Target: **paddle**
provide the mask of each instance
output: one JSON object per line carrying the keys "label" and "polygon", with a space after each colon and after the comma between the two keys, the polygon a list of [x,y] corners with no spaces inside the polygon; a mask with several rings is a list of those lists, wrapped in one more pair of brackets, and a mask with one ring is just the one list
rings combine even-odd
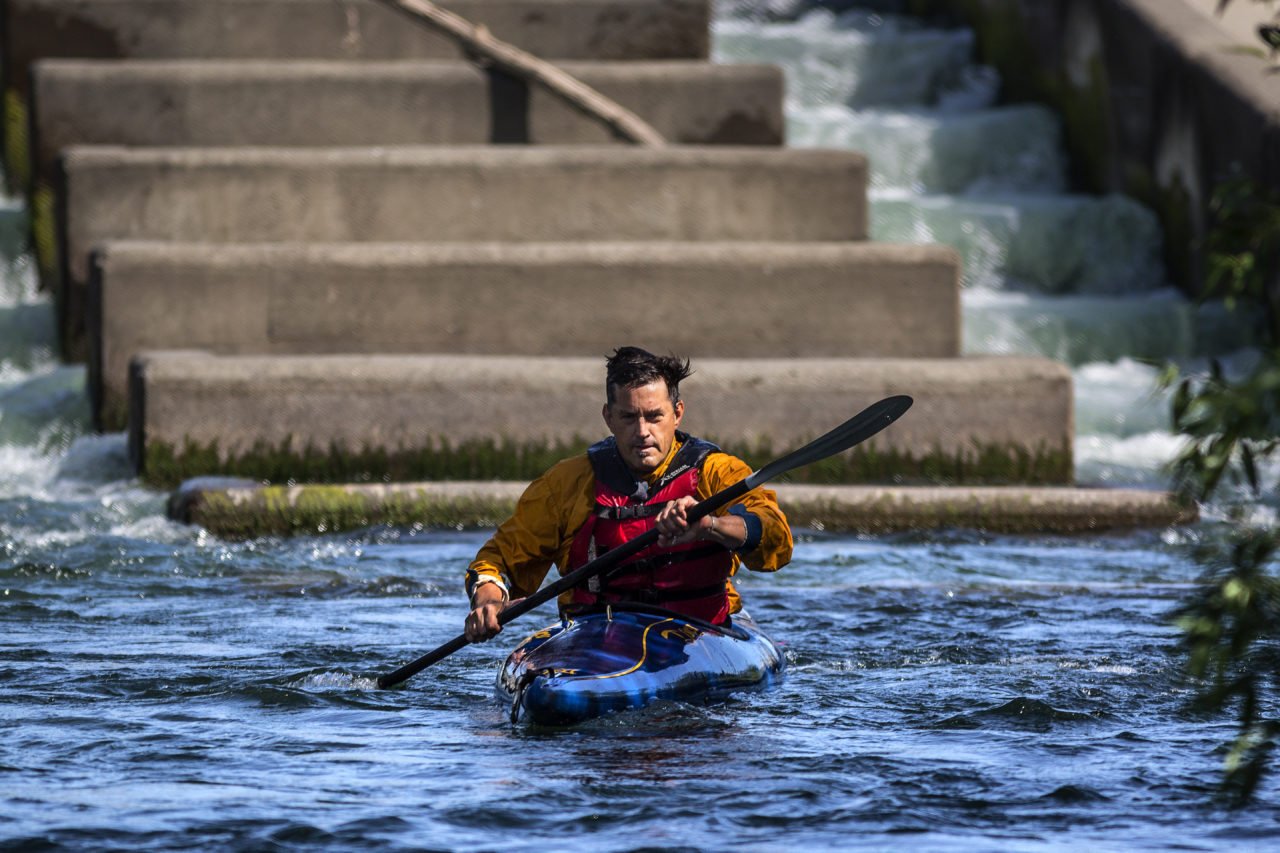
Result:
{"label": "paddle", "polygon": [[[694,505],[686,513],[687,520],[692,523],[739,498],[764,483],[786,472],[837,454],[873,436],[891,424],[911,407],[912,399],[904,395],[882,399],[816,440],[752,473],[748,477]],[[609,551],[503,610],[497,621],[504,625],[536,607],[602,573],[656,542],[660,535],[656,529],[652,529],[622,545]],[[465,634],[460,635],[399,669],[377,679],[377,686],[381,689],[396,685],[469,644]]]}

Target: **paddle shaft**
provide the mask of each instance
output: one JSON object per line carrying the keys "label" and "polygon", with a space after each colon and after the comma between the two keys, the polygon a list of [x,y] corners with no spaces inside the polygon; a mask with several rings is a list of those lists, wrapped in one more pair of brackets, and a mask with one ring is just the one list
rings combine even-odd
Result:
{"label": "paddle shaft", "polygon": [[[743,496],[765,482],[785,472],[837,454],[871,437],[891,424],[911,406],[913,400],[906,396],[893,396],[880,401],[814,441],[754,472],[742,480],[699,502],[687,510],[686,517],[691,524]],[[611,550],[504,609],[497,620],[504,625],[531,610],[613,567],[656,542],[660,534],[655,528]],[[461,634],[408,664],[377,679],[377,686],[382,689],[398,684],[469,644],[465,634]]]}

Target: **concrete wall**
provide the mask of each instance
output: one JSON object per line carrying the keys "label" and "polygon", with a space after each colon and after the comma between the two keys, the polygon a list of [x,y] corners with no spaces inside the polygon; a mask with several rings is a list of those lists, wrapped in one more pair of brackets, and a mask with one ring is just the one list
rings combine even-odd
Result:
{"label": "concrete wall", "polygon": [[[1063,115],[1077,183],[1086,189],[1124,191],[1150,206],[1160,214],[1167,237],[1169,270],[1189,290],[1197,292],[1203,271],[1202,242],[1210,222],[1209,202],[1218,183],[1239,173],[1274,191],[1280,191],[1280,84],[1258,41],[1233,28],[1222,27],[1210,12],[1214,0],[915,0],[911,5],[922,11],[946,10],[977,29],[981,58],[1001,69],[1008,97],[1045,100]],[[1261,16],[1272,10],[1248,0],[1234,0],[1233,9]]]}
{"label": "concrete wall", "polygon": [[155,149],[72,147],[61,159],[59,238],[63,272],[54,279],[66,354],[79,361],[87,354],[83,322],[90,250],[107,240],[123,238],[209,242],[338,241],[466,241],[651,240],[840,241],[866,238],[866,160],[852,152],[795,149],[682,147],[647,149],[615,147],[555,148],[488,146],[484,147]]}
{"label": "concrete wall", "polygon": [[[44,0],[6,0],[0,7],[0,25],[3,29],[3,75],[6,89],[25,90],[27,66],[35,60],[54,57],[141,58],[192,58],[387,59],[462,58],[455,42],[378,0]],[[515,40],[524,50],[551,59],[705,59],[708,51],[708,0],[449,0],[440,5],[476,23],[484,23],[498,39]]]}
{"label": "concrete wall", "polygon": [[[31,144],[36,184],[50,184],[58,152],[68,145],[189,146],[277,145],[286,146],[522,143],[549,144],[603,144],[615,141],[607,128],[544,90],[531,91],[521,82],[496,78],[468,63],[443,60],[382,62],[149,60],[145,61],[47,60],[35,64],[32,81]],[[781,71],[773,66],[752,65],[725,66],[693,61],[636,62],[620,63],[565,62],[562,69],[645,119],[671,143],[780,145],[784,138]]]}
{"label": "concrete wall", "polygon": [[[30,188],[27,103],[30,64],[43,58],[164,59],[462,59],[456,43],[403,12],[377,0],[95,0],[0,0],[0,85],[4,102],[2,135],[5,181],[11,192],[22,193]],[[705,59],[708,52],[709,0],[449,0],[444,6],[533,54],[551,59],[625,60],[648,59]]]}
{"label": "concrete wall", "polygon": [[[944,358],[960,356],[959,262],[954,250],[940,246],[906,246],[872,243],[751,243],[349,244],[231,245],[115,242],[95,255],[91,308],[90,388],[102,427],[123,429],[129,360],[140,350],[196,347],[224,354],[329,352],[489,354],[498,349],[509,354],[588,356],[610,351],[621,339],[640,343],[655,351],[695,352],[704,357],[851,357]],[[726,305],[733,305],[733,323],[726,322]]]}
{"label": "concrete wall", "polygon": [[[250,473],[236,468],[239,456],[332,454],[335,476],[349,478],[339,458],[371,447],[385,454],[466,454],[458,448],[491,442],[501,456],[535,455],[540,451],[575,453],[603,434],[603,360],[512,356],[217,356],[196,352],[151,352],[136,358],[131,373],[130,448],[148,477],[180,476],[183,456],[201,457],[200,473]],[[814,439],[882,397],[908,392],[917,402],[911,410],[870,445],[880,454],[901,454],[891,467],[901,473],[927,455],[938,476],[981,482],[992,454],[1045,459],[1044,468],[1059,482],[1069,482],[1074,431],[1071,372],[1062,364],[1039,358],[905,360],[843,359],[707,359],[697,361],[694,375],[681,387],[688,406],[682,427],[740,453],[759,450],[770,457]],[[370,468],[365,475],[380,479],[381,472]]]}

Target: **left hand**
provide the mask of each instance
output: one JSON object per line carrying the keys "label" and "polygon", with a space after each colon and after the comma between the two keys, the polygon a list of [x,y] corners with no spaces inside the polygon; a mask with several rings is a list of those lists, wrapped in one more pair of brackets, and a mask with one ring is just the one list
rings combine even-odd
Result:
{"label": "left hand", "polygon": [[702,532],[709,529],[712,523],[710,516],[704,516],[691,525],[687,516],[687,510],[698,502],[693,497],[685,496],[667,503],[656,517],[655,526],[659,532],[658,547],[669,547],[703,538]]}
{"label": "left hand", "polygon": [[745,520],[732,514],[722,516],[708,515],[691,524],[687,516],[688,509],[697,503],[695,498],[686,496],[667,503],[656,517],[655,526],[659,532],[658,547],[666,547],[698,540],[716,541],[730,551],[742,547],[747,538],[747,528]]}

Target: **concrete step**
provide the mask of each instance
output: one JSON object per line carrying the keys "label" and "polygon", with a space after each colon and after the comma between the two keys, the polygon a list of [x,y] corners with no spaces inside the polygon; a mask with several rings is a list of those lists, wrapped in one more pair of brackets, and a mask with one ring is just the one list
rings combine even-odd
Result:
{"label": "concrete step", "polygon": [[[131,455],[148,481],[169,486],[197,475],[232,474],[262,479],[347,481],[532,478],[559,458],[581,452],[606,431],[599,415],[603,401],[603,358],[428,355],[219,356],[196,351],[152,351],[136,358],[131,368],[129,442]],[[698,357],[682,392],[687,407],[682,427],[758,464],[819,436],[878,399],[902,392],[916,398],[914,407],[889,429],[839,459],[806,468],[797,478],[827,483],[912,480],[960,483],[1067,483],[1072,475],[1072,379],[1067,367],[1047,359],[1008,357],[943,359],[717,359]]]}
{"label": "concrete step", "polygon": [[[1169,492],[1130,489],[1000,486],[854,486],[782,484],[770,483],[793,529],[826,533],[881,534],[900,531],[963,528],[997,533],[1072,534],[1193,524],[1200,517],[1196,505],[1183,505]],[[170,495],[167,514],[179,522],[199,525],[218,536],[239,539],[273,535],[331,533],[383,525],[408,528],[416,526],[490,528],[509,518],[527,482],[482,481],[321,485],[265,485],[257,481],[226,477],[199,477],[185,482]]]}
{"label": "concrete step", "polygon": [[[554,144],[604,144],[614,141],[606,128],[542,89],[456,61],[209,61],[45,60],[34,65],[32,85],[31,146],[37,183],[50,183],[58,151],[72,144],[147,146],[323,146],[515,143]],[[778,68],[760,65],[718,65],[697,61],[608,63],[565,61],[559,67],[644,118],[672,143],[690,144],[782,145],[783,139],[783,80]]]}
{"label": "concrete step", "polygon": [[[45,58],[171,59],[176,58],[265,59],[416,59],[463,58],[453,41],[384,3],[373,0],[60,0],[8,0],[0,6],[0,32],[4,33],[2,60],[5,89],[24,96],[29,63]],[[543,58],[614,60],[653,59],[705,59],[708,55],[710,10],[708,0],[446,0],[441,5],[475,23],[484,23],[495,36]]]}
{"label": "concrete step", "polygon": [[[6,0],[0,3],[0,76],[4,100],[3,155],[6,183],[12,192],[23,192],[30,186],[27,102],[30,64],[44,58],[153,59],[465,59],[453,40],[380,0],[83,0]],[[709,0],[448,0],[443,6],[473,22],[485,24],[494,35],[536,55],[555,60],[707,59],[710,17]]]}
{"label": "concrete step", "polygon": [[86,353],[84,309],[90,250],[107,240],[127,238],[207,242],[560,241],[633,240],[668,241],[856,241],[866,237],[866,160],[853,152],[755,147],[674,147],[643,149],[618,146],[540,147],[528,146],[309,148],[139,148],[75,146],[64,150],[58,191],[60,270],[46,271],[56,296],[66,357],[82,361]]}
{"label": "concrete step", "polygon": [[[359,352],[592,356],[610,350],[620,340],[637,342],[654,351],[696,352],[703,356],[756,358],[863,357],[944,358],[960,356],[959,268],[955,252],[942,246],[859,243],[622,243],[204,244],[124,241],[109,243],[94,256],[90,301],[90,385],[99,424],[107,430],[123,429],[129,359],[141,350],[196,347],[223,354]],[[640,299],[617,298],[618,294],[643,294]]]}

